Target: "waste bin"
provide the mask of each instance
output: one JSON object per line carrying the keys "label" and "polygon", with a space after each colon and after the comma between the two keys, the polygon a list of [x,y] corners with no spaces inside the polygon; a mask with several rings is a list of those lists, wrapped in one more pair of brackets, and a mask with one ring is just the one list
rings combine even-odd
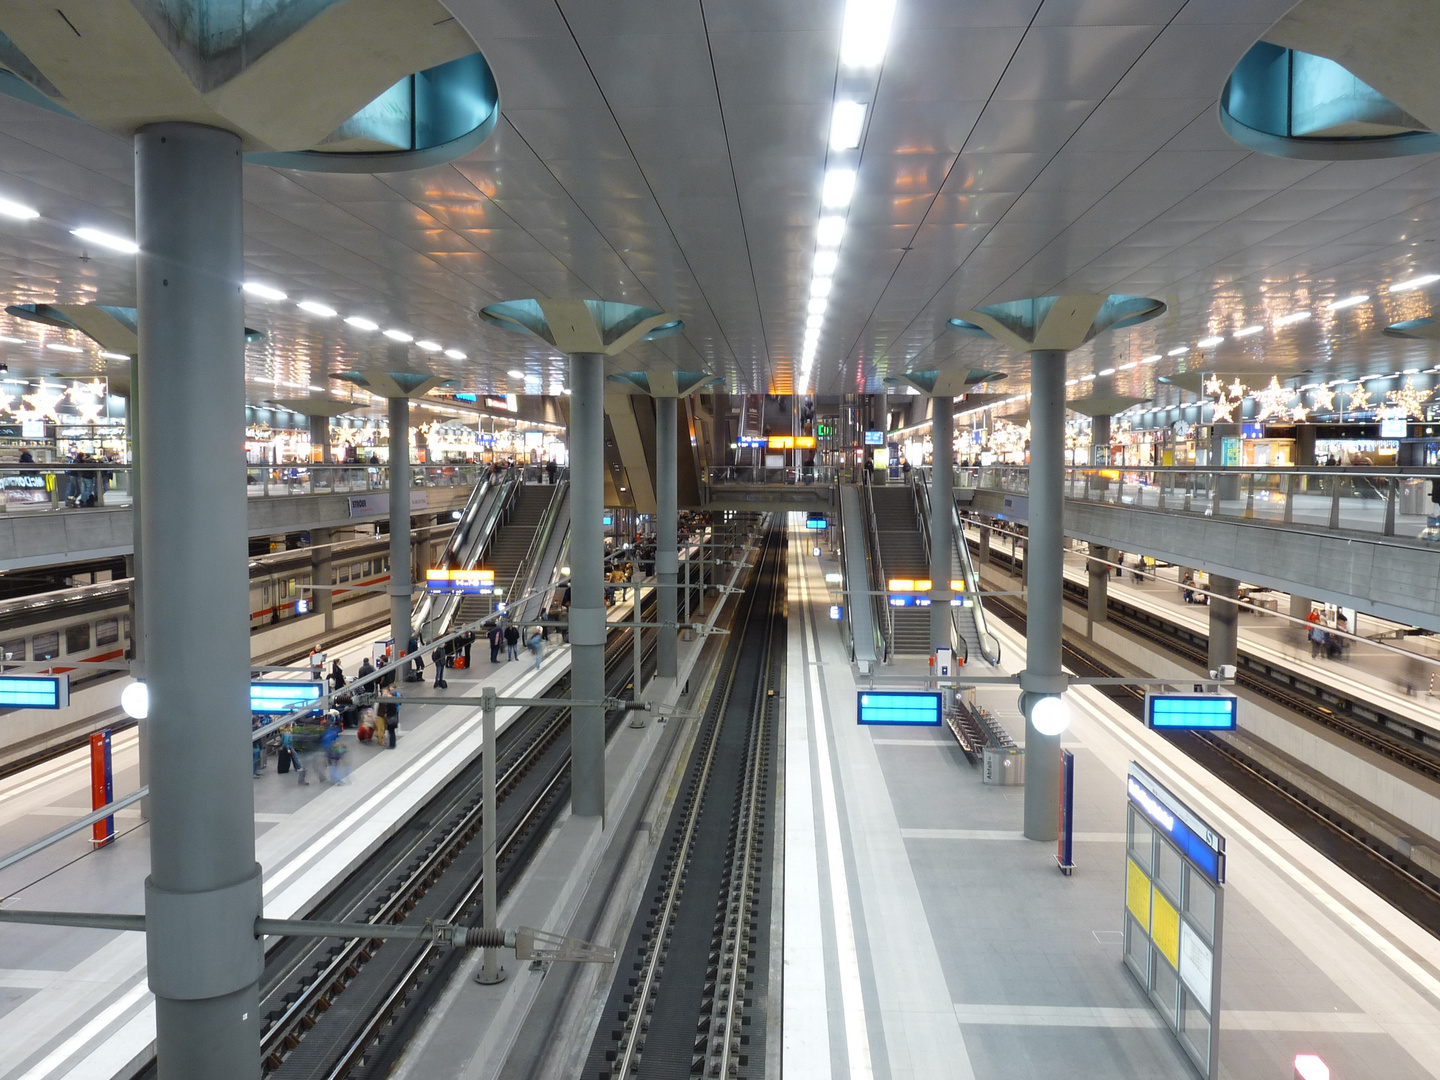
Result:
{"label": "waste bin", "polygon": [[1012,747],[1003,748],[987,746],[983,752],[983,782],[988,785],[1009,786],[1021,786],[1024,782],[1025,764],[1024,749]]}

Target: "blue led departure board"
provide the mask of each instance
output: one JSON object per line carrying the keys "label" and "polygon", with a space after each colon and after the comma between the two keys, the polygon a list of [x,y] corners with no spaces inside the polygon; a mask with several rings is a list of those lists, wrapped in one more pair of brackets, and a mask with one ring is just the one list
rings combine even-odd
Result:
{"label": "blue led departure board", "polygon": [[59,709],[67,707],[69,703],[68,675],[54,676],[0,676],[0,708]]}
{"label": "blue led departure board", "polygon": [[322,695],[325,683],[319,681],[283,680],[252,682],[250,691],[251,711],[255,714],[287,714],[319,700]]}
{"label": "blue led departure board", "polygon": [[858,722],[862,724],[896,726],[939,726],[942,719],[941,693],[937,692],[887,692],[869,691],[858,694]]}
{"label": "blue led departure board", "polygon": [[1176,695],[1146,694],[1146,721],[1148,727],[1158,730],[1235,730],[1237,722],[1237,701],[1235,697],[1216,695]]}

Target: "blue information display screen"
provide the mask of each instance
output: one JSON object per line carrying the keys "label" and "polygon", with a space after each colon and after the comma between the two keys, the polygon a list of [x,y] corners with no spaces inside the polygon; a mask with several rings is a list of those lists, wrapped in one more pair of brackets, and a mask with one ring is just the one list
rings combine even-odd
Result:
{"label": "blue information display screen", "polygon": [[858,693],[858,723],[863,724],[897,726],[939,726],[942,721],[941,693],[937,692],[886,692],[870,691]]}
{"label": "blue information display screen", "polygon": [[867,446],[881,446],[885,445],[885,437],[883,432],[877,431],[866,431],[864,434],[864,444]]}
{"label": "blue information display screen", "polygon": [[68,676],[0,676],[0,708],[60,709],[69,705]]}
{"label": "blue information display screen", "polygon": [[283,680],[252,682],[250,690],[251,712],[255,714],[287,714],[319,700],[324,690],[324,683],[317,681]]}
{"label": "blue information display screen", "polygon": [[1146,721],[1149,728],[1161,730],[1235,730],[1237,725],[1237,698],[1215,695],[1171,695],[1149,694],[1146,699]]}
{"label": "blue information display screen", "polygon": [[809,530],[824,530],[828,528],[828,519],[823,516],[813,515],[806,518],[806,528]]}

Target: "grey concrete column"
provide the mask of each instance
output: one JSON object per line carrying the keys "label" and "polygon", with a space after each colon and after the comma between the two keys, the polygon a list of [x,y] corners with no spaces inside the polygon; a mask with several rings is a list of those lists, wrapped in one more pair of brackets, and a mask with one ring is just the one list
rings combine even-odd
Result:
{"label": "grey concrete column", "polygon": [[1058,350],[1044,350],[1031,353],[1031,452],[1029,494],[1029,535],[1026,555],[1027,607],[1027,664],[1021,675],[1021,687],[1026,693],[1026,764],[1024,836],[1038,840],[1054,840],[1057,835],[1060,736],[1042,736],[1030,721],[1031,705],[1040,696],[1061,693],[1067,684],[1061,668],[1062,625],[1064,428],[1066,354]]}
{"label": "grey concrete column", "polygon": [[[138,681],[145,681],[145,631],[142,562],[143,545],[141,483],[139,402],[140,372],[137,355],[131,355],[129,362],[130,388],[126,411],[130,464],[128,487],[131,497],[132,537],[132,554],[126,559],[126,573],[131,579],[129,606],[131,675]],[[140,786],[149,786],[149,768],[146,747],[148,740],[148,719],[139,719],[136,726],[139,755],[138,782]],[[148,796],[139,803],[141,820],[148,821],[150,817],[150,800]]]}
{"label": "grey concrete column", "polygon": [[953,398],[936,396],[932,400],[932,436],[933,458],[930,532],[931,536],[930,649],[932,656],[937,648],[953,648],[951,600],[954,594],[950,584],[954,577],[952,521],[953,515]]}
{"label": "grey concrete column", "polygon": [[980,568],[989,564],[990,560],[990,551],[992,531],[988,526],[979,526],[978,557],[976,569],[977,575]]}
{"label": "grey concrete column", "polygon": [[411,560],[410,513],[409,398],[400,396],[388,400],[390,504],[389,511],[389,536],[390,558],[389,583],[392,637],[396,656],[407,648],[411,635],[413,572]]}
{"label": "grey concrete column", "polygon": [[1098,560],[1108,560],[1112,558],[1111,551],[1108,547],[1092,544],[1090,549],[1091,559],[1087,561],[1088,588],[1087,601],[1087,618],[1090,624],[1098,624],[1106,622],[1108,609],[1108,584],[1112,568],[1109,564]]}
{"label": "grey concrete column", "polygon": [[150,702],[145,750],[150,787],[150,875],[146,881],[148,981],[154,995],[159,1080],[254,1080],[260,1076],[258,986],[264,956],[253,926],[261,911],[261,874],[255,859],[250,730],[247,525],[244,477],[244,379],[241,140],[232,133],[186,122],[148,125],[135,136],[138,330],[144,377],[140,389],[145,660]]}
{"label": "grey concrete column", "polygon": [[332,464],[332,453],[330,435],[330,420],[328,416],[310,416],[309,421],[309,429],[312,448],[318,444],[322,450],[322,464]]}
{"label": "grey concrete column", "polygon": [[329,528],[311,529],[311,571],[313,605],[312,610],[323,616],[323,629],[327,632],[334,630],[333,602],[334,595],[330,588],[334,584],[333,577],[332,543],[333,531]]}
{"label": "grey concrete column", "polygon": [[[1213,424],[1211,430],[1209,468],[1221,468],[1221,459],[1222,439],[1227,438],[1238,438],[1242,436],[1242,424]],[[1219,476],[1218,481],[1220,499],[1228,501],[1239,499],[1241,494],[1241,478],[1238,472]]]}
{"label": "grey concrete column", "polygon": [[1292,618],[1301,619],[1307,619],[1311,612],[1313,602],[1311,598],[1298,595],[1292,593],[1289,598],[1289,606],[1288,613]]}
{"label": "grey concrete column", "polygon": [[1210,578],[1209,627],[1208,665],[1210,670],[1217,670],[1222,665],[1233,665],[1237,663],[1238,634],[1238,608],[1234,601],[1238,594],[1239,581],[1211,573]]}
{"label": "grey concrete column", "polygon": [[[603,591],[604,401],[604,355],[578,354],[570,356],[570,439],[571,531],[570,556],[572,601],[569,614],[571,651],[571,694],[574,699],[598,700],[604,696],[604,655],[606,627]],[[585,704],[572,709],[572,812],[579,816],[603,816],[605,805],[605,747],[604,708]]]}
{"label": "grey concrete column", "polygon": [[657,640],[657,678],[675,678],[677,674],[677,601],[678,567],[677,532],[678,524],[677,499],[678,466],[677,431],[677,398],[658,396],[655,400],[656,414],[656,529],[657,621],[659,625]]}

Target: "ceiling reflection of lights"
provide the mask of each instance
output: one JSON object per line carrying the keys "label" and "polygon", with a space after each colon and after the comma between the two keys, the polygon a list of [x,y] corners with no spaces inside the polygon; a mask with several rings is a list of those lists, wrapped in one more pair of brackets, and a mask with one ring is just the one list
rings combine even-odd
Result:
{"label": "ceiling reflection of lights", "polygon": [[1390,285],[1387,291],[1391,293],[1396,293],[1416,289],[1440,281],[1440,274],[1427,274]]}
{"label": "ceiling reflection of lights", "polygon": [[1198,348],[1213,348],[1224,342],[1225,338],[1222,336],[1211,336],[1201,339],[1196,343]]}
{"label": "ceiling reflection of lights", "polygon": [[1274,326],[1288,326],[1311,318],[1311,312],[1307,310],[1303,310],[1294,312],[1274,320]]}
{"label": "ceiling reflection of lights", "polygon": [[1233,332],[1232,337],[1239,339],[1261,332],[1264,328],[1262,324],[1257,324],[1248,326]]}
{"label": "ceiling reflection of lights", "polygon": [[844,216],[828,216],[820,218],[817,229],[817,242],[820,247],[838,247],[845,231],[846,222]]}
{"label": "ceiling reflection of lights", "polygon": [[863,130],[866,106],[863,102],[841,100],[836,102],[833,108],[830,136],[830,146],[832,150],[845,150],[858,148]]}
{"label": "ceiling reflection of lights", "polygon": [[263,299],[275,301],[282,301],[288,299],[287,294],[281,290],[256,282],[246,281],[243,286],[245,292]]}
{"label": "ceiling reflection of lights", "polygon": [[847,0],[844,14],[840,54],[841,62],[848,67],[876,67],[884,60],[896,0]]}
{"label": "ceiling reflection of lights", "polygon": [[343,321],[348,325],[366,332],[372,332],[379,329],[379,324],[369,319],[359,316],[350,316]]}
{"label": "ceiling reflection of lights", "polygon": [[467,354],[458,349],[452,348],[444,349],[444,355],[453,360],[463,360],[467,359]]}
{"label": "ceiling reflection of lights", "polygon": [[1184,355],[1190,351],[1189,346],[1183,346],[1168,351],[1166,355],[1173,357]]}
{"label": "ceiling reflection of lights", "polygon": [[1326,306],[1326,311],[1335,311],[1342,310],[1362,304],[1370,299],[1369,294],[1357,294],[1346,298],[1332,302]]}
{"label": "ceiling reflection of lights", "polygon": [[133,239],[122,237],[89,227],[83,227],[72,230],[72,234],[78,238],[124,254],[136,254],[139,250],[139,246]]}
{"label": "ceiling reflection of lights", "polygon": [[334,318],[338,313],[336,310],[322,303],[314,301],[301,301],[296,305],[299,309],[322,318]]}
{"label": "ceiling reflection of lights", "polygon": [[19,220],[30,220],[39,217],[39,211],[19,203],[6,199],[0,198],[0,215]]}
{"label": "ceiling reflection of lights", "polygon": [[838,252],[831,250],[821,250],[816,253],[813,264],[813,271],[817,276],[827,277],[832,276],[838,266]]}
{"label": "ceiling reflection of lights", "polygon": [[414,340],[413,336],[406,332],[395,328],[391,328],[384,331],[384,336],[392,340],[403,343],[408,343]]}
{"label": "ceiling reflection of lights", "polygon": [[822,205],[828,208],[842,208],[848,206],[853,195],[856,178],[856,170],[845,168],[830,169],[825,175],[822,190]]}

